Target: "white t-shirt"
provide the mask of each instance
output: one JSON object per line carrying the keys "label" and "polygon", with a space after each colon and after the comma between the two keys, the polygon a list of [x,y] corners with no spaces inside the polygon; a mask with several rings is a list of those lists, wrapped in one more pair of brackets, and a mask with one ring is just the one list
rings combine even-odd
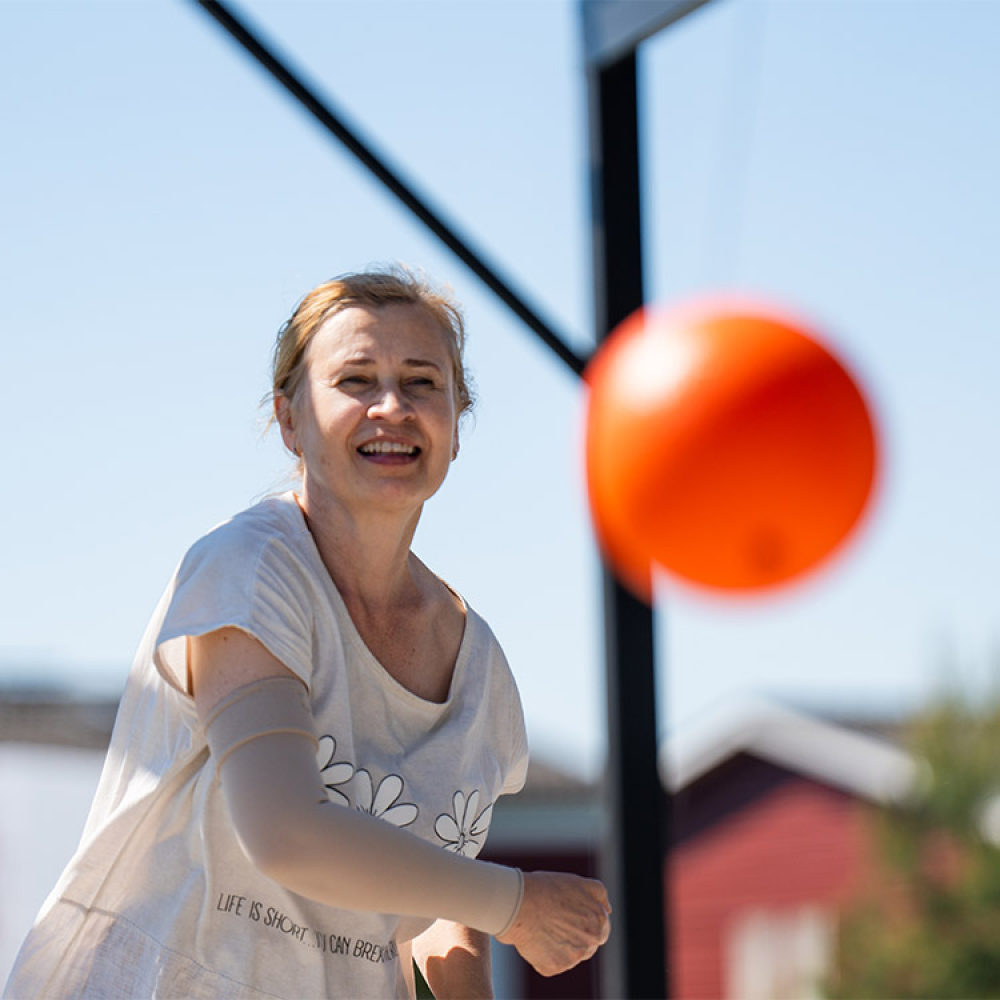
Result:
{"label": "white t-shirt", "polygon": [[307,685],[319,744],[318,760],[331,800],[380,817],[446,849],[474,857],[483,845],[497,796],[521,789],[528,764],[521,702],[504,655],[487,624],[467,606],[465,630],[446,703],[426,702],[393,680],[366,647],[323,563],[293,494],[261,502],[210,532],[188,551],[152,617],[126,686],[99,788],[78,849],[22,949],[4,995],[27,1000],[46,996],[227,998],[232,997],[387,997],[412,995],[407,941],[429,923],[389,915],[339,910],[288,891],[256,870],[237,843],[204,735],[187,688],[187,638],[231,625],[251,633]]}

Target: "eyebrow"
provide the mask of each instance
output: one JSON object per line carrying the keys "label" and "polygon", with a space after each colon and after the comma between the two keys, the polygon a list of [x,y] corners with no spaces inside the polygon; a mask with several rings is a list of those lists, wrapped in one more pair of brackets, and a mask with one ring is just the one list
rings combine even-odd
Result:
{"label": "eyebrow", "polygon": [[[411,368],[430,368],[440,372],[444,371],[440,365],[433,361],[419,358],[409,358],[402,361],[403,366]],[[341,364],[355,366],[370,366],[375,364],[375,360],[369,356],[365,355],[357,355],[344,358]]]}

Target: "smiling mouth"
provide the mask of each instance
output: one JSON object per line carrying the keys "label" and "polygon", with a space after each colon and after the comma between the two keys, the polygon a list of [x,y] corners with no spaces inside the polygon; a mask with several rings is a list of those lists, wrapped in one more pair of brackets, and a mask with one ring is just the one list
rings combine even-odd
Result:
{"label": "smiling mouth", "polygon": [[362,456],[375,457],[386,456],[407,458],[416,456],[420,454],[420,448],[414,445],[401,442],[381,441],[373,441],[361,445],[357,450]]}

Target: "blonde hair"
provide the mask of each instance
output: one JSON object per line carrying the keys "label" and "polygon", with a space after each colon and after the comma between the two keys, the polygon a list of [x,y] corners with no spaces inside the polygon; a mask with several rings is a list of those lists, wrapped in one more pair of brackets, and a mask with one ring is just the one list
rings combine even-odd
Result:
{"label": "blonde hair", "polygon": [[470,377],[464,362],[466,335],[461,308],[448,292],[432,286],[427,279],[400,265],[345,274],[318,285],[301,300],[292,315],[280,328],[273,353],[271,402],[281,395],[293,403],[305,373],[308,347],[325,320],[340,310],[353,306],[413,305],[425,308],[446,335],[452,362],[458,413],[460,417],[471,411],[475,401]]}

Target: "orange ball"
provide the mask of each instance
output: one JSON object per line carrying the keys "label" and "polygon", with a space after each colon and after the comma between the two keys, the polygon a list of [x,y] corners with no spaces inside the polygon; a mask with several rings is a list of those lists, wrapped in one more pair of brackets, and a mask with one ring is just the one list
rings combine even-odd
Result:
{"label": "orange ball", "polygon": [[623,322],[599,348],[584,374],[590,389],[586,422],[586,459],[589,499],[596,533],[606,556],[622,582],[648,601],[651,597],[651,571],[654,563],[690,583],[733,592],[770,588],[796,578],[824,562],[854,529],[871,498],[879,460],[873,416],[862,392],[843,364],[798,323],[761,307],[719,300],[637,312]]}

